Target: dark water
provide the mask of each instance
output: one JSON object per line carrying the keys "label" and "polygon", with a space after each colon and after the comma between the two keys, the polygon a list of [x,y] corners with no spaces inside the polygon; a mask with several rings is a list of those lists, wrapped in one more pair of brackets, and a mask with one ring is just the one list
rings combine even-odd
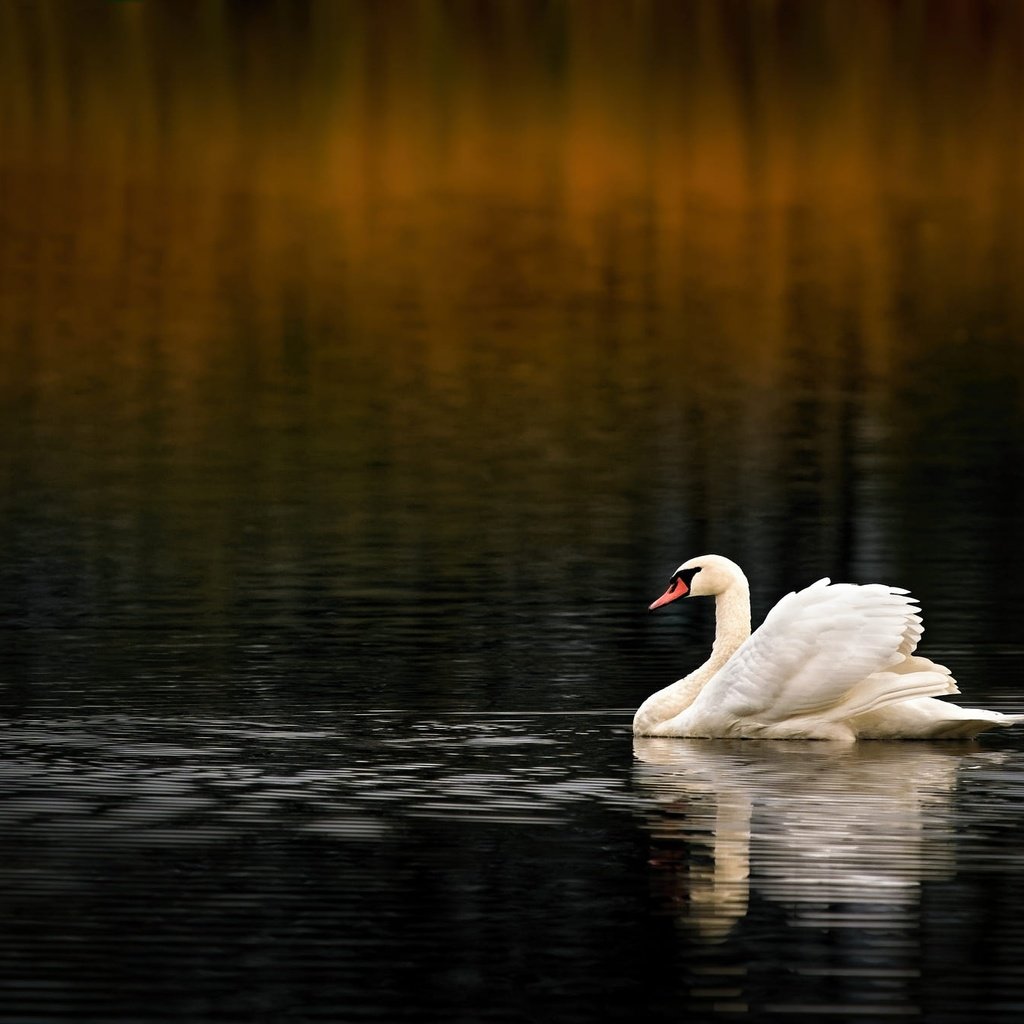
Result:
{"label": "dark water", "polygon": [[644,611],[680,560],[710,550],[739,560],[752,579],[755,619],[783,593],[820,577],[907,585],[925,606],[925,653],[951,666],[970,704],[1024,711],[1020,580],[1024,566],[1024,181],[1021,161],[1024,18],[1014,4],[516,4],[38,4],[0,8],[0,723],[0,1020],[589,1020],[744,1018],[1018,1020],[1023,1010],[1024,735],[987,736],[975,746],[633,742],[629,717],[642,698],[700,661],[713,629],[709,606]]}

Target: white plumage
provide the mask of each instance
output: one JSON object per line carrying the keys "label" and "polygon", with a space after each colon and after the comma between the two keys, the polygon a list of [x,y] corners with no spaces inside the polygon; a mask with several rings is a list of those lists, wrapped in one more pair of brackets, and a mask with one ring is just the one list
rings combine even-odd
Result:
{"label": "white plumage", "polygon": [[905,590],[881,585],[832,584],[826,578],[779,601],[756,632],[750,634],[749,587],[740,567],[724,557],[708,554],[680,565],[666,594],[652,605],[652,609],[686,595],[716,596],[716,638],[710,659],[694,672],[648,698],[636,713],[633,730],[639,735],[853,740],[859,738],[961,738],[1024,720],[1024,716],[964,708],[935,698],[959,692],[948,669],[913,653],[923,632],[919,607]]}

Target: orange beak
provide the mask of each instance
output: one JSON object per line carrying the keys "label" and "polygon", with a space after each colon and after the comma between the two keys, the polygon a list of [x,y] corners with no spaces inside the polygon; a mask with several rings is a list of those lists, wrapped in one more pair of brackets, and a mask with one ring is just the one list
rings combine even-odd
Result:
{"label": "orange beak", "polygon": [[668,590],[649,606],[649,610],[652,611],[685,595],[690,591],[687,585],[681,578],[676,577],[672,582]]}

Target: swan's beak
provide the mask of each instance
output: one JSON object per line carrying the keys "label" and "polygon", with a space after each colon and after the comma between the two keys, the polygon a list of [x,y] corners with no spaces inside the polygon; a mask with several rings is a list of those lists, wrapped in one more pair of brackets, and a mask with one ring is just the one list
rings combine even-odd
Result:
{"label": "swan's beak", "polygon": [[649,611],[652,611],[668,603],[686,595],[689,589],[686,583],[680,578],[676,577],[672,582],[668,590],[649,606]]}

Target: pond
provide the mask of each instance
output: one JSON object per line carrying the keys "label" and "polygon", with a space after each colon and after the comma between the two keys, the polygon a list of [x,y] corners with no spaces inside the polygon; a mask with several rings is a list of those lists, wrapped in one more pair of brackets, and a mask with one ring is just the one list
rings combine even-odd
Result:
{"label": "pond", "polygon": [[9,1019],[225,1019],[628,1020],[644,1005],[653,1016],[877,1019],[898,1014],[967,1021],[984,1005],[986,1019],[1013,1019],[1024,994],[1014,951],[1019,948],[1020,807],[1024,797],[1024,753],[1017,742],[984,747],[947,743],[793,743],[630,739],[628,716],[617,712],[472,714],[298,709],[269,715],[201,717],[178,705],[174,713],[37,714],[8,728],[3,783],[6,1012]]}
{"label": "pond", "polygon": [[646,612],[682,560],[713,550],[737,560],[750,576],[755,624],[783,594],[820,578],[907,586],[924,606],[923,653],[952,668],[968,704],[1023,713],[1024,411],[1024,186],[1019,174],[1020,9],[936,2],[927,6],[755,5],[399,4],[352,4],[9,6],[0,13],[4,151],[0,156],[0,730],[0,1021],[524,1021],[798,1019],[1012,1021],[1024,1014],[1024,729],[962,743],[782,743],[633,739],[630,716],[646,696],[702,662],[713,635],[713,607],[697,600]]}

